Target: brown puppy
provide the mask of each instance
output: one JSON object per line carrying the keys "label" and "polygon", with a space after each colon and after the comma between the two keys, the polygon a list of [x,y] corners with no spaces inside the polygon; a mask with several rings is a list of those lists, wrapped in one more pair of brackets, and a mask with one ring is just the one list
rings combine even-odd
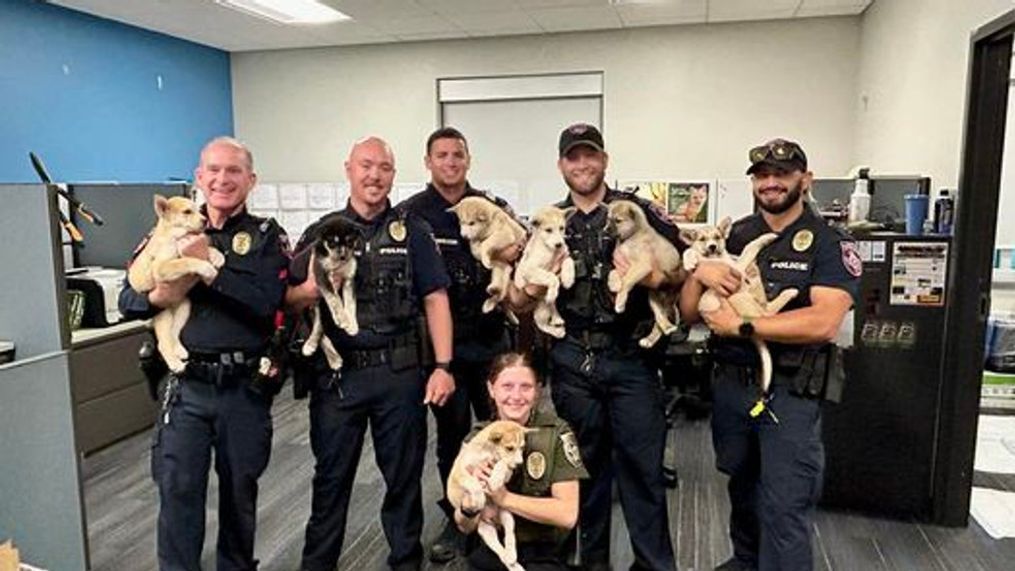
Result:
{"label": "brown puppy", "polygon": [[[623,278],[615,268],[608,275],[608,289],[616,294],[615,311],[621,314],[625,309],[630,291],[656,267],[666,275],[666,280],[677,284],[683,277],[680,254],[676,247],[652,228],[643,210],[636,203],[626,200],[615,200],[608,205],[608,216],[607,231],[616,236],[618,242],[616,248],[631,264]],[[640,347],[647,348],[654,346],[662,336],[674,333],[679,321],[677,299],[679,291],[676,287],[649,291],[649,303],[655,318],[655,325],[650,333],[639,341]]]}
{"label": "brown puppy", "polygon": [[[693,272],[700,260],[720,261],[736,269],[741,274],[741,285],[739,290],[728,298],[729,303],[741,318],[749,319],[776,314],[799,293],[793,288],[784,289],[773,301],[768,301],[755,259],[762,249],[778,238],[776,233],[767,233],[748,243],[739,257],[735,258],[728,254],[724,245],[731,227],[731,220],[727,216],[716,227],[708,226],[681,231],[681,238],[690,246],[684,255],[684,267],[689,272]],[[767,393],[771,381],[772,371],[771,355],[764,341],[756,338],[752,338],[761,359],[761,377],[759,383],[763,393]],[[720,297],[712,290],[706,290],[700,300],[698,306],[700,312],[716,311],[720,306]]]}
{"label": "brown puppy", "polygon": [[[166,198],[157,194],[154,199],[154,207],[157,217],[157,224],[147,241],[128,269],[128,282],[136,292],[145,293],[154,289],[157,283],[173,281],[187,275],[197,274],[207,281],[213,280],[225,260],[221,252],[213,248],[209,248],[210,261],[181,256],[177,241],[187,235],[203,233],[205,226],[205,219],[194,202],[184,197]],[[153,318],[153,326],[158,343],[158,349],[171,371],[178,374],[184,370],[188,352],[179,341],[179,336],[189,316],[191,302],[185,297],[178,305],[166,308]]]}
{"label": "brown puppy", "polygon": [[[560,209],[550,206],[539,210],[532,219],[533,231],[515,270],[514,283],[519,290],[530,284],[546,287],[546,292],[543,298],[539,299],[533,313],[534,323],[540,330],[556,338],[562,338],[565,334],[564,322],[555,305],[560,288],[569,288],[573,285],[575,277],[575,264],[569,253],[565,238],[566,219],[575,213],[575,208]],[[563,258],[558,274],[551,271],[554,261]]]}
{"label": "brown puppy", "polygon": [[524,241],[526,237],[526,231],[516,220],[492,201],[478,196],[471,196],[463,199],[448,210],[458,216],[462,236],[469,241],[471,254],[491,271],[491,281],[487,288],[487,292],[491,296],[483,303],[482,311],[487,314],[505,299],[511,276],[511,261],[499,257],[506,248]]}
{"label": "brown puppy", "polygon": [[[512,421],[493,421],[462,446],[449,475],[447,485],[447,498],[457,510],[478,511],[487,508],[487,497],[482,483],[474,474],[480,466],[492,463],[493,469],[487,483],[490,489],[498,489],[504,486],[510,478],[513,470],[522,463],[525,437],[529,430]],[[504,531],[504,544],[500,543],[495,526],[481,519],[477,531],[484,541],[510,571],[525,571],[518,563],[513,515],[506,510],[498,510],[497,519]]]}

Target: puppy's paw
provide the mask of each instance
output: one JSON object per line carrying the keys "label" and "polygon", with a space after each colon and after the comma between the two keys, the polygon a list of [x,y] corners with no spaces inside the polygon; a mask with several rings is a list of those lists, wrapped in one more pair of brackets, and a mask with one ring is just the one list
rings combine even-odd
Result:
{"label": "puppy's paw", "polygon": [[355,321],[349,321],[341,326],[346,333],[351,336],[356,336],[359,332],[359,324]]}
{"label": "puppy's paw", "polygon": [[628,300],[628,293],[622,292],[617,295],[615,302],[615,312],[619,314],[624,312],[626,308],[626,304]]}
{"label": "puppy's paw", "polygon": [[622,283],[620,275],[616,270],[611,270],[608,275],[608,280],[607,285],[610,292],[615,293],[619,292],[621,288]]}
{"label": "puppy's paw", "polygon": [[186,363],[174,355],[168,356],[170,357],[165,357],[166,364],[170,371],[176,374],[180,374],[183,373],[186,367]]}
{"label": "puppy's paw", "polygon": [[495,309],[498,304],[498,300],[491,297],[484,301],[482,308],[482,313],[490,313]]}
{"label": "puppy's paw", "polygon": [[213,267],[220,268],[224,265],[225,261],[225,257],[219,250],[214,248],[209,248],[209,260]]}
{"label": "puppy's paw", "polygon": [[516,562],[513,563],[509,565],[505,565],[505,566],[508,570],[509,571],[525,571],[525,568],[520,564]]}
{"label": "puppy's paw", "polygon": [[178,344],[175,350],[176,356],[181,360],[186,361],[189,357],[189,353],[185,347],[181,344]]}
{"label": "puppy's paw", "polygon": [[646,349],[650,349],[655,345],[659,338],[652,339],[651,337],[645,337],[640,339],[638,343],[641,348]]}
{"label": "puppy's paw", "polygon": [[302,354],[307,357],[311,356],[317,351],[318,347],[318,343],[316,340],[308,339],[303,345],[301,349]]}
{"label": "puppy's paw", "polygon": [[551,283],[547,288],[544,298],[546,303],[551,304],[555,303],[559,295],[559,285],[556,283]]}
{"label": "puppy's paw", "polygon": [[209,282],[213,281],[217,277],[218,269],[209,263],[202,266],[198,273],[205,281]]}

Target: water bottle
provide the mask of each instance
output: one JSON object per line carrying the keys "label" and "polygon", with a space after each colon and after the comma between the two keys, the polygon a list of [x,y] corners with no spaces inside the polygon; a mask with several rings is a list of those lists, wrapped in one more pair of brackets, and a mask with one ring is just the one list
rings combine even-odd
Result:
{"label": "water bottle", "polygon": [[954,201],[948,189],[940,189],[939,198],[935,201],[934,210],[935,232],[939,234],[948,235],[952,233],[954,222]]}
{"label": "water bottle", "polygon": [[869,193],[869,169],[860,169],[858,176],[855,182],[854,190],[850,197],[848,220],[848,225],[867,220],[870,208],[871,197]]}

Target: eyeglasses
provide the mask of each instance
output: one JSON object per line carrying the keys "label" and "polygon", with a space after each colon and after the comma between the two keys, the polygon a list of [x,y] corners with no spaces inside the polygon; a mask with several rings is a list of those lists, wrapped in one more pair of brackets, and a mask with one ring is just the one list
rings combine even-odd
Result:
{"label": "eyeglasses", "polygon": [[780,161],[787,161],[796,158],[802,161],[807,161],[803,152],[796,143],[781,141],[778,141],[752,148],[749,152],[749,159],[752,164],[760,162],[770,158]]}

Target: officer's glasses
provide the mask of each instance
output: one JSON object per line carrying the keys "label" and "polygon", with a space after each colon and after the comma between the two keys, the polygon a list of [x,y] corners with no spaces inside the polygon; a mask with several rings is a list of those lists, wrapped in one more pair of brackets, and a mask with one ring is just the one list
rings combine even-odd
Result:
{"label": "officer's glasses", "polygon": [[764,161],[771,158],[780,161],[786,161],[796,158],[804,161],[804,156],[802,151],[795,143],[783,142],[779,141],[752,148],[749,152],[749,159],[752,164]]}

